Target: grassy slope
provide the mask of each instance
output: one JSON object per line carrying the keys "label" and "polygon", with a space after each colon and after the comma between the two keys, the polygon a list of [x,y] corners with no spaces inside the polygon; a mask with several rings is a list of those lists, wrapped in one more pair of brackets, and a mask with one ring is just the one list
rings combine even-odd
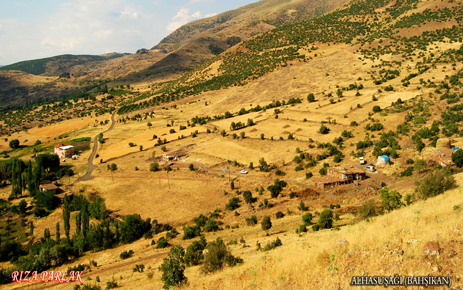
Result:
{"label": "grassy slope", "polygon": [[179,28],[161,41],[154,49],[171,52],[168,56],[151,66],[139,72],[130,75],[125,79],[132,82],[147,81],[159,81],[166,78],[176,77],[197,67],[214,56],[208,46],[212,45],[217,46],[224,50],[228,49],[227,38],[233,36],[237,36],[244,40],[285,24],[290,24],[317,17],[347,2],[346,0],[332,0],[328,1],[308,0],[287,1],[275,0],[266,0],[244,6],[235,10],[225,12],[216,16],[191,22]]}
{"label": "grassy slope", "polygon": [[[348,288],[351,275],[391,275],[396,273],[401,275],[454,274],[454,286],[462,286],[457,276],[461,276],[461,244],[455,243],[461,235],[461,213],[453,210],[453,206],[461,203],[460,189],[374,219],[372,223],[363,222],[350,226],[342,226],[340,231],[323,231],[319,233],[309,233],[301,237],[294,233],[294,228],[301,223],[300,213],[285,217],[281,222],[273,219],[274,227],[270,232],[279,233],[266,238],[258,226],[223,231],[206,236],[209,241],[221,235],[226,241],[243,236],[250,248],[232,247],[234,253],[244,258],[246,264],[205,277],[199,274],[198,268],[189,268],[186,273],[190,280],[189,288],[196,289],[205,286],[212,289],[281,288],[287,289],[316,288]],[[417,59],[404,61],[401,76],[380,86],[373,85],[369,67],[381,65],[355,53],[356,47],[348,49],[340,44],[320,47],[315,53],[324,54],[312,63],[294,63],[243,87],[211,92],[177,102],[182,108],[166,111],[156,108],[155,128],[146,131],[146,120],[116,127],[100,154],[111,154],[123,147],[137,135],[136,140],[152,146],[149,134],[166,131],[165,123],[172,119],[183,125],[191,116],[217,114],[229,109],[235,111],[249,102],[264,104],[284,93],[286,86],[306,95],[315,78],[318,102],[287,107],[276,122],[270,109],[265,113],[272,116],[256,126],[258,130],[249,142],[202,134],[199,138],[170,143],[167,147],[171,150],[196,141],[202,149],[192,153],[192,160],[202,159],[212,163],[219,162],[206,160],[232,154],[240,162],[247,162],[265,154],[288,173],[293,171],[295,164],[284,167],[279,163],[282,153],[289,158],[295,154],[294,149],[299,143],[258,141],[260,132],[267,129],[266,138],[272,134],[285,136],[282,131],[305,127],[298,138],[305,147],[309,137],[328,143],[345,128],[349,128],[349,122],[329,126],[336,129],[326,136],[317,135],[316,128],[308,129],[302,121],[303,117],[315,120],[314,127],[319,127],[319,122],[335,112],[341,116],[346,112],[348,119],[365,120],[375,103],[370,101],[373,94],[378,96],[382,109],[398,98],[411,98],[424,94],[424,99],[435,103],[429,106],[430,117],[425,125],[417,123],[414,130],[440,119],[441,108],[447,106],[445,99],[427,98],[436,89],[424,86],[419,89],[419,78],[411,79],[410,87],[401,87],[401,79],[417,69]],[[112,184],[110,175],[102,167],[91,184],[97,191],[104,187],[109,208],[117,210],[146,204],[140,211],[149,211],[144,217],[154,215],[164,221],[171,212],[181,214],[177,207],[192,210],[206,210],[204,204],[213,209],[216,202],[223,206],[221,190],[229,188],[228,183],[220,178],[198,177],[193,173],[173,172],[171,176],[173,191],[167,191],[166,180],[162,179],[164,190],[155,189],[148,204],[144,196],[157,178],[147,174],[149,152],[141,152],[118,160],[121,170],[114,174],[116,183]],[[101,276],[103,286],[116,272],[124,278],[117,281],[123,288],[161,288],[160,274],[156,269],[152,281],[143,274],[133,274],[131,268],[140,262],[138,257],[147,258],[143,263],[157,269],[166,250],[159,251],[147,246],[148,241],[142,240],[133,244],[98,253],[90,253],[74,263],[87,263],[89,259],[95,259],[101,267],[90,272],[93,284],[97,275]],[[322,92],[336,92],[335,85],[346,86],[361,76],[370,80],[364,82],[366,89],[361,91],[362,96],[354,97],[355,91],[345,92],[346,96],[342,102],[332,105]],[[407,157],[419,157],[409,137],[403,136],[401,156],[395,162],[395,173],[384,170],[389,178],[397,176]],[[451,64],[436,62],[436,66],[419,77],[437,82],[448,81],[446,75],[454,75]],[[423,245],[430,240],[438,241],[445,249],[439,260],[425,258],[422,253]],[[442,55],[459,47],[462,42],[452,42],[444,38],[429,46],[427,51]],[[267,254],[254,251],[257,239],[263,244],[279,235],[285,245]],[[376,116],[387,128],[383,131],[395,130],[404,117],[403,112]],[[353,149],[352,145],[365,137],[363,125],[354,130],[355,138],[346,142],[346,155]],[[131,247],[139,254],[126,264],[119,261],[118,256],[121,251]],[[193,184],[194,194],[200,192],[205,202],[192,195],[203,207],[192,206],[187,190]],[[152,207],[159,206],[158,195],[172,196],[173,192],[178,199],[163,198],[175,204],[164,206],[167,210]],[[250,114],[228,120],[218,121],[211,124],[226,129],[231,121],[245,120]],[[404,187],[410,192],[415,176],[404,180],[409,184],[392,184],[405,192]],[[238,221],[228,216],[226,221],[243,224],[244,217],[254,213],[243,206],[244,213]],[[418,99],[408,102],[410,112],[420,115]],[[397,91],[378,94],[377,89],[392,84]],[[335,242],[345,237],[350,244],[345,248],[336,247]],[[210,187],[216,182],[221,185],[204,194],[202,189],[205,183]],[[451,247],[459,254],[453,258],[446,258]],[[177,238],[173,243],[188,246],[190,242]],[[401,55],[384,55],[385,60],[397,60]],[[337,266],[337,273],[326,270],[331,262]],[[342,216],[342,224],[348,223],[352,216],[348,214]],[[265,178],[255,175],[266,183],[276,177],[270,175]],[[192,212],[182,218],[182,223],[198,213]],[[52,230],[55,220],[43,220]],[[133,172],[133,167],[143,163],[138,174]],[[362,108],[351,110],[357,102],[362,103]],[[247,188],[255,187],[252,181],[242,185]],[[461,94],[461,88],[456,86],[451,89]],[[140,186],[136,187],[140,180],[150,180]],[[274,212],[260,211],[258,216],[269,214]],[[61,218],[58,209],[52,218]],[[126,194],[127,202],[121,199],[121,192]],[[316,204],[311,210],[319,209],[322,204]],[[191,100],[203,100],[188,106]],[[404,255],[398,255],[397,249],[404,250]],[[283,129],[285,124],[291,124],[290,129]],[[459,62],[454,70],[462,70]],[[213,104],[204,106],[204,99]],[[350,195],[338,195],[342,200]],[[329,257],[332,252],[335,256],[332,262]],[[331,66],[339,66],[337,73]],[[356,161],[347,157],[345,162]],[[428,3],[421,3],[418,10]],[[231,148],[227,152],[219,148]],[[327,72],[333,77],[325,78]],[[314,62],[316,68],[309,69]],[[369,64],[362,67],[362,61]],[[131,183],[127,177],[136,181]],[[377,41],[371,45],[377,47]],[[377,72],[374,77],[380,79]]]}
{"label": "grassy slope", "polygon": [[40,59],[24,61],[1,67],[0,71],[1,70],[17,70],[36,75],[53,76],[58,76],[64,72],[69,72],[70,68],[77,65],[88,65],[94,62],[99,62],[110,59],[117,58],[124,56],[124,54],[110,54],[106,56],[92,55],[63,55]]}

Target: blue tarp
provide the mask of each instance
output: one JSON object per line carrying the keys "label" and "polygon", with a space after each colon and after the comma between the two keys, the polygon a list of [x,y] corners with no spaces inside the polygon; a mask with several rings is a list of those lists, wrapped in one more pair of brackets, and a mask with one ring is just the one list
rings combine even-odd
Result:
{"label": "blue tarp", "polygon": [[459,149],[461,148],[459,147],[453,148],[454,152],[455,151]]}
{"label": "blue tarp", "polygon": [[387,164],[390,160],[390,157],[389,156],[381,155],[383,156],[379,156],[384,159]]}

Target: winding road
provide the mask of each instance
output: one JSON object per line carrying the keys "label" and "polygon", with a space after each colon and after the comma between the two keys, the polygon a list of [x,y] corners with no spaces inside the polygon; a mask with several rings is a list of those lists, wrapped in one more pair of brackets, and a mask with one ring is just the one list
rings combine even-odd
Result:
{"label": "winding road", "polygon": [[[97,152],[98,148],[98,136],[99,135],[95,136],[93,142],[94,142],[94,146],[91,154],[88,160],[88,169],[86,174],[78,179],[78,181],[83,181],[92,179],[92,175],[91,177],[92,172],[97,166],[93,164],[93,161]],[[114,128],[115,124],[115,120],[114,117],[116,113],[115,111],[111,116],[111,126],[105,131],[102,133],[104,134],[110,131]]]}

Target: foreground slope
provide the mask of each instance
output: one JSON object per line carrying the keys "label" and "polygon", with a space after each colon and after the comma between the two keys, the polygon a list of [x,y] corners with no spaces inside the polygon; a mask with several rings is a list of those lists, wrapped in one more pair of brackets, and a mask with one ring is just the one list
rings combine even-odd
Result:
{"label": "foreground slope", "polygon": [[[160,289],[163,285],[158,268],[169,249],[156,249],[160,239],[166,237],[171,245],[189,246],[194,239],[183,239],[184,226],[192,226],[201,214],[220,223],[220,230],[209,233],[201,228],[209,243],[221,236],[235,254],[245,260],[242,264],[208,275],[201,274],[200,266],[187,268],[188,288],[225,289],[314,289],[348,289],[353,275],[451,275],[454,287],[461,287],[461,173],[454,175],[460,188],[426,200],[413,196],[416,180],[419,185],[425,174],[436,172],[434,158],[436,147],[452,145],[463,148],[462,83],[463,58],[460,2],[414,1],[376,2],[356,1],[334,13],[351,21],[338,21],[335,16],[300,24],[317,30],[306,30],[315,38],[326,32],[321,41],[288,48],[284,45],[302,38],[302,25],[288,26],[251,39],[252,46],[238,46],[159,92],[142,84],[98,96],[93,100],[88,96],[10,112],[4,118],[3,132],[12,135],[0,141],[4,153],[28,160],[35,151],[45,152],[61,141],[66,142],[103,133],[109,126],[110,113],[116,113],[115,128],[103,135],[91,180],[78,180],[86,171],[87,149],[77,161],[67,159],[63,165],[72,167],[79,175],[60,179],[59,184],[67,193],[82,194],[92,201],[103,197],[107,209],[104,213],[113,234],[125,216],[136,213],[144,219],[174,226],[180,234],[175,237],[165,231],[129,244],[118,244],[103,251],[101,245],[62,266],[51,265],[53,269],[62,269],[79,264],[91,265],[85,272],[86,284],[102,286],[113,279],[124,288]],[[390,156],[393,163],[379,167],[358,184],[322,189],[313,186],[313,179],[323,177],[328,167],[365,168],[357,158],[361,156],[374,165],[381,154]],[[20,226],[20,217],[9,213],[0,219],[6,224],[10,216],[16,228],[3,239],[20,238],[23,244],[41,239],[46,228],[54,239],[56,222],[62,222],[62,206],[37,221],[32,214],[35,203],[26,195],[27,204],[32,204],[23,219],[34,222],[35,229],[32,238],[23,234],[28,229]],[[389,212],[379,205],[384,187],[400,193],[399,199],[404,205]],[[338,204],[332,211],[340,216],[331,229],[316,231],[314,227],[324,210]],[[256,251],[258,241],[263,246],[279,237],[284,245],[268,252]],[[424,253],[428,241],[437,242],[442,249],[438,258]],[[309,212],[314,216],[306,232],[301,231],[302,216]],[[270,216],[273,224],[268,237],[260,225],[265,216]],[[369,23],[364,33],[353,36],[358,26],[361,16]],[[276,196],[271,190],[277,178],[287,184]],[[8,150],[10,140],[17,139],[26,147]],[[11,192],[11,185],[0,188],[0,196],[6,200]],[[132,258],[121,260],[118,255],[129,250],[136,252]],[[362,221],[361,212],[368,205],[373,215]],[[238,199],[237,207],[230,211],[225,205],[233,198]],[[48,284],[35,286],[65,288],[70,285]],[[132,270],[140,263],[146,267],[143,273]],[[179,160],[165,161],[164,155],[179,156]],[[152,164],[156,161],[161,170],[152,172]],[[25,131],[16,129],[30,124],[35,126]],[[17,115],[28,121],[16,124]],[[5,261],[1,266],[6,269],[12,265]],[[36,139],[43,141],[43,145],[33,145]],[[70,216],[73,222],[78,212],[73,211]],[[316,21],[328,26],[321,30]],[[10,204],[18,204],[21,199],[13,199]],[[71,221],[71,236],[76,227]],[[251,224],[254,215],[258,224]]]}

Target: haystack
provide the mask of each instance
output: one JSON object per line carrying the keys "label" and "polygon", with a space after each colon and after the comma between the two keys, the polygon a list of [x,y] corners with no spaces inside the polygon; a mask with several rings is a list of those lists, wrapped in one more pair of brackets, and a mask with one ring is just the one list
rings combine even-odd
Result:
{"label": "haystack", "polygon": [[451,148],[451,144],[450,139],[446,138],[441,138],[437,140],[436,148],[449,149]]}

